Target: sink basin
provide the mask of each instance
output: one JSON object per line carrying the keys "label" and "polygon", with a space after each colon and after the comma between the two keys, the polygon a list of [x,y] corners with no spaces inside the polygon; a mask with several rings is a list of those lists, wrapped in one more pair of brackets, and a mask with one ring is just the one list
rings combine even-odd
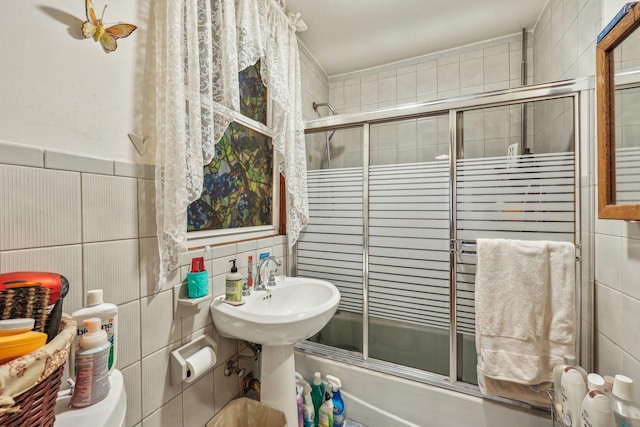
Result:
{"label": "sink basin", "polygon": [[329,321],[337,309],[340,299],[340,293],[332,283],[318,279],[298,277],[285,277],[276,280],[276,286],[264,291],[255,291],[245,299],[246,303],[237,307],[224,302],[224,296],[216,297],[211,304],[210,309],[217,331],[223,336],[244,340],[262,345],[261,360],[261,385],[260,400],[267,405],[284,412],[289,426],[295,426],[298,422],[297,414],[294,353],[293,344],[297,341],[308,338],[321,330]]}
{"label": "sink basin", "polygon": [[285,277],[277,280],[277,285],[265,291],[256,291],[245,298],[246,304],[234,306],[224,302],[224,296],[216,297],[211,304],[211,313],[218,332],[224,336],[243,340],[264,345],[291,345],[300,340],[308,338],[322,329],[329,321],[337,309],[340,298],[340,293],[333,283],[318,279],[298,277]]}

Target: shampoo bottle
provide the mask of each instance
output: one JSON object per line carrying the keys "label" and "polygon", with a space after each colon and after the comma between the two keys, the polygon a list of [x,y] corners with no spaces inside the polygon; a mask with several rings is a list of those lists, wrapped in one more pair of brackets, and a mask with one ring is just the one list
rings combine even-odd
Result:
{"label": "shampoo bottle", "polygon": [[110,386],[108,371],[108,363],[110,344],[107,339],[107,333],[100,328],[101,322],[101,318],[90,318],[83,321],[89,330],[80,338],[79,347],[75,354],[77,371],[75,384],[71,401],[72,406],[77,407],[85,407],[96,403],[104,399],[109,394]]}
{"label": "shampoo bottle", "polygon": [[314,425],[318,426],[319,418],[319,409],[323,402],[324,394],[324,385],[323,385],[320,372],[315,372],[312,384],[311,391],[311,396],[313,404],[314,410]]}
{"label": "shampoo bottle", "polygon": [[329,383],[326,390],[325,389],[324,401],[319,409],[319,427],[333,427],[333,405],[331,387]]}
{"label": "shampoo bottle", "polygon": [[110,345],[108,363],[109,374],[115,368],[117,359],[118,311],[118,307],[114,304],[104,302],[103,297],[103,291],[100,289],[87,291],[86,307],[73,312],[72,315],[78,323],[77,334],[71,346],[71,352],[70,359],[71,363],[70,376],[74,377],[76,372],[75,359],[75,352],[78,348],[81,337],[89,331],[83,323],[85,319],[97,317],[101,319],[101,329],[105,331]]}
{"label": "shampoo bottle", "polygon": [[574,367],[569,366],[565,368],[561,380],[562,412],[562,422],[565,427],[580,427],[581,423],[581,405],[586,393],[586,385],[581,372]]}
{"label": "shampoo bottle", "polygon": [[581,421],[583,427],[615,427],[614,420],[609,399],[604,393],[605,387],[605,381],[601,376],[595,373],[588,374],[587,388],[589,390],[582,403],[581,410]]}
{"label": "shampoo bottle", "polygon": [[576,363],[576,357],[570,354],[565,354],[563,357],[563,363],[555,366],[553,370],[553,376],[555,404],[555,408],[558,415],[561,420],[562,417],[562,409],[561,386],[561,380],[562,374],[567,366],[574,366]]}
{"label": "shampoo bottle", "polygon": [[236,259],[228,261],[233,263],[230,272],[226,276],[226,291],[225,302],[235,305],[240,305],[243,303],[242,298],[242,275],[238,271],[236,264]]}
{"label": "shampoo bottle", "polygon": [[328,384],[330,384],[332,392],[333,416],[333,427],[343,427],[345,420],[344,402],[342,398],[340,392],[341,384],[340,379],[334,376],[328,375],[326,377]]}
{"label": "shampoo bottle", "polygon": [[623,375],[615,375],[612,393],[612,408],[615,421],[617,427],[640,427],[640,409],[634,399],[634,387],[632,379]]}

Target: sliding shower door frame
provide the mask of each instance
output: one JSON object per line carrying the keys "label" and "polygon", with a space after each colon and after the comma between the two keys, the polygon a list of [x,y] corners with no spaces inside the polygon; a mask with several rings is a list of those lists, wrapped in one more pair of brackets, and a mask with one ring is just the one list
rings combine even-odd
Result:
{"label": "sliding shower door frame", "polygon": [[[374,111],[323,117],[305,122],[305,133],[312,133],[351,128],[362,128],[363,166],[363,214],[362,269],[363,285],[362,354],[308,341],[297,343],[296,350],[392,375],[472,395],[485,397],[475,385],[458,380],[458,344],[459,334],[457,330],[457,279],[456,274],[458,247],[456,231],[456,162],[463,147],[460,134],[462,113],[470,110],[570,97],[573,99],[574,125],[575,180],[575,240],[577,252],[576,282],[580,284],[576,297],[577,328],[577,354],[582,361],[582,350],[580,329],[583,321],[592,326],[592,319],[584,319],[585,314],[582,309],[582,269],[580,265],[581,231],[581,175],[580,166],[583,162],[580,146],[586,144],[582,140],[591,136],[593,125],[589,120],[594,87],[594,78],[577,79],[479,94],[398,106]],[[420,118],[449,114],[449,167],[450,191],[449,202],[450,236],[449,353],[449,374],[445,376],[369,357],[369,206],[370,126],[405,119]],[[529,405],[503,398],[490,398],[499,401],[530,409]],[[295,249],[292,254],[292,271],[297,274],[297,259]],[[588,346],[592,350],[593,340],[590,334]],[[593,268],[591,259],[589,269]]]}

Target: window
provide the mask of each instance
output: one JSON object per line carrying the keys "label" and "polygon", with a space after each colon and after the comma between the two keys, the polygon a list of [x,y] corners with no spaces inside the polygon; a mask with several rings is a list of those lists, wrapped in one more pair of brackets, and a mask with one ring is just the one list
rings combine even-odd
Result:
{"label": "window", "polygon": [[260,77],[260,61],[239,73],[241,116],[231,123],[216,146],[214,159],[204,169],[204,182],[202,196],[188,207],[187,216],[187,230],[189,234],[189,240],[197,240],[197,244],[217,243],[230,240],[229,236],[236,238],[252,238],[276,233],[277,215],[279,180],[274,179],[274,153],[272,143],[271,130],[268,126],[268,103],[267,90]]}

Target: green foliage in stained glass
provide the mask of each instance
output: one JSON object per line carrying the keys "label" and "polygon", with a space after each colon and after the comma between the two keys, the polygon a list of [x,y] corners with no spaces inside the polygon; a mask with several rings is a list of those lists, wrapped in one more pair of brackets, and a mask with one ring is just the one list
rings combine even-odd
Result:
{"label": "green foliage in stained glass", "polygon": [[240,99],[240,113],[267,126],[267,90],[262,80],[260,72],[260,60],[255,65],[248,67],[239,73]]}
{"label": "green foliage in stained glass", "polygon": [[188,206],[188,231],[214,230],[267,225],[272,225],[272,210],[273,152],[271,138],[250,129],[238,123],[232,123],[216,146],[216,154],[213,161],[204,168],[203,196]]}

